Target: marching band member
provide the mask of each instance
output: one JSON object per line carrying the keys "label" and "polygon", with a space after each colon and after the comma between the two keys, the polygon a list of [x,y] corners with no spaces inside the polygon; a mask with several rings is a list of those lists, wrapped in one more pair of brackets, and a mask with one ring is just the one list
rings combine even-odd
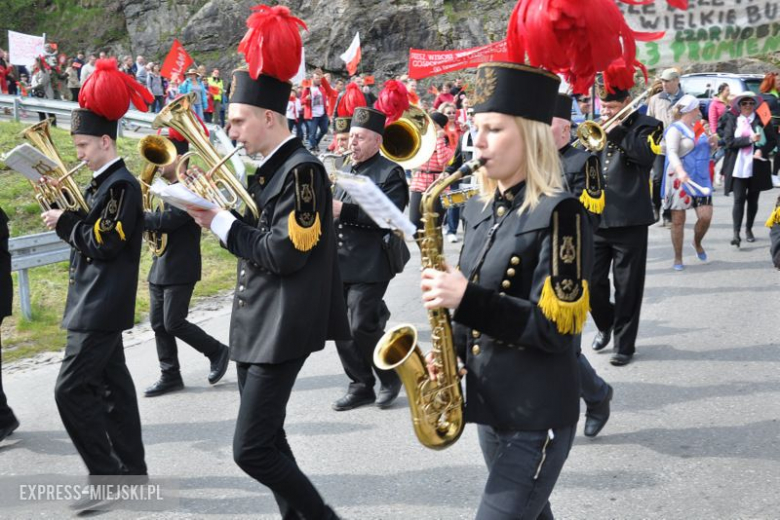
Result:
{"label": "marching band member", "polygon": [[[210,369],[207,379],[213,386],[225,375],[229,362],[229,348],[186,319],[195,284],[201,279],[201,229],[186,212],[167,203],[163,209],[144,213],[144,230],[167,234],[167,246],[160,256],[154,255],[148,276],[150,299],[150,321],[154,332],[161,372],[159,380],[145,390],[145,397],[154,397],[184,388],[180,372],[176,339],[181,339],[210,360]],[[170,183],[178,182],[176,172],[181,156],[188,152],[189,144],[186,138],[171,128],[168,135],[176,149],[178,157],[174,162],[161,168],[161,176]]]}
{"label": "marching band member", "polygon": [[230,351],[237,365],[240,404],[233,444],[234,460],[243,471],[272,490],[283,518],[329,519],[337,517],[296,462],[285,435],[286,407],[298,374],[309,355],[324,348],[327,339],[347,339],[349,332],[338,267],[330,184],[323,165],[289,132],[285,112],[291,89],[289,81],[298,71],[302,48],[299,26],[305,28],[304,22],[292,16],[286,6],[257,6],[247,22],[249,29],[238,49],[245,54],[249,69],[233,71],[233,90],[229,107],[230,138],[244,144],[249,155],[261,153],[265,160],[248,182],[248,188],[261,214],[257,220],[250,213],[242,219],[227,211],[190,209],[190,213],[200,225],[213,231],[231,253],[239,259],[237,284],[230,326]]}
{"label": "marching band member", "polygon": [[[390,231],[379,227],[352,199],[348,193],[337,187],[334,197],[333,210],[338,230],[338,257],[351,331],[352,339],[335,342],[345,372],[351,381],[347,393],[333,404],[335,411],[344,411],[376,402],[378,407],[387,408],[395,401],[402,386],[395,371],[380,370],[374,366],[372,359],[375,346],[384,333],[384,328],[390,315],[383,298],[390,282],[403,266],[404,261],[392,257],[397,250],[390,247],[390,240],[401,240],[400,247],[406,248],[405,243]],[[402,212],[408,204],[409,193],[404,170],[401,166],[383,157],[380,152],[387,114],[375,109],[360,107],[355,110],[350,130],[351,174],[368,177]],[[378,397],[373,388],[377,377],[380,382]]]}
{"label": "marching band member", "polygon": [[[132,78],[118,71],[115,58],[97,61],[96,69],[79,93],[80,108],[72,112],[71,131],[78,159],[86,162],[94,176],[84,196],[90,209],[87,214],[55,209],[42,213],[43,223],[71,246],[69,287],[62,326],[68,331],[65,353],[55,387],[56,403],[65,428],[87,467],[90,475],[145,475],[147,471],[135,388],[126,364],[121,332],[133,327],[143,227],[143,216],[140,184],[117,154],[116,141],[119,121],[132,102],[138,110],[145,111],[154,97]],[[91,509],[96,503],[88,498],[71,506],[77,509]]]}
{"label": "marching band member", "polygon": [[[599,331],[593,341],[592,349],[598,351],[606,347],[614,333],[614,354],[610,360],[611,365],[622,366],[630,363],[634,354],[644,287],[647,253],[648,227],[654,223],[653,208],[649,187],[650,175],[656,156],[653,147],[663,131],[663,124],[657,120],[634,111],[607,132],[607,144],[599,155],[605,180],[604,188],[607,204],[604,209],[599,226],[595,234],[595,255],[591,298],[592,306],[591,314]],[[611,92],[604,88],[599,88],[603,118],[609,119],[631,103],[630,91],[616,88]],[[615,303],[610,302],[610,267],[612,271],[615,290]]]}
{"label": "marching band member", "polygon": [[579,374],[576,356],[577,343],[588,309],[587,277],[591,263],[590,228],[579,201],[563,190],[559,160],[550,127],[560,78],[541,69],[514,63],[487,63],[479,66],[473,100],[477,132],[474,144],[484,162],[481,197],[468,200],[463,212],[465,236],[457,270],[423,270],[421,287],[426,308],[454,308],[454,341],[467,372],[465,420],[477,424],[479,440],[489,473],[476,517],[480,519],[511,518],[553,518],[548,500],[572,445],[579,413]]}
{"label": "marching band member", "polygon": [[[555,113],[551,124],[556,146],[560,155],[563,168],[565,188],[573,195],[579,199],[587,213],[593,229],[597,228],[604,205],[604,197],[598,157],[580,148],[571,145],[571,130],[572,98],[564,94],[558,94]],[[613,393],[613,388],[599,376],[581,352],[581,338],[578,338],[577,351],[581,388],[581,395],[586,404],[586,420],[583,433],[589,437],[594,437],[602,430],[610,416],[610,404]]]}
{"label": "marching band member", "polygon": [[[11,274],[11,258],[8,244],[9,238],[8,217],[0,206],[0,283],[0,318],[0,324],[2,324],[3,318],[12,314],[13,284]],[[2,347],[0,344],[0,442],[19,427],[19,422],[12,410],[7,403],[7,399],[2,386]]]}

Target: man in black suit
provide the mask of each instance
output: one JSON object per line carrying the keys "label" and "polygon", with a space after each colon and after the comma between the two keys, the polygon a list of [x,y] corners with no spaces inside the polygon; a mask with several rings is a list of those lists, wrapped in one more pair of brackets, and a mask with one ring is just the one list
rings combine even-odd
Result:
{"label": "man in black suit", "polygon": [[[647,252],[648,228],[655,221],[649,186],[651,172],[656,156],[650,142],[658,142],[663,132],[663,125],[660,121],[635,111],[607,132],[607,146],[599,154],[605,181],[604,186],[606,204],[599,227],[595,234],[595,252],[591,291],[591,313],[599,330],[591,347],[597,351],[605,348],[614,333],[614,353],[609,362],[617,367],[631,362],[635,349],[644,287]],[[631,102],[629,91],[618,89],[611,93],[601,88],[602,118],[611,118]],[[610,268],[615,286],[615,303],[610,303]]]}
{"label": "man in black suit", "polygon": [[[383,299],[390,281],[396,274],[388,257],[395,250],[389,247],[389,240],[397,240],[389,230],[379,227],[342,188],[337,188],[334,195],[333,210],[338,232],[338,255],[345,299],[347,303],[352,339],[336,342],[338,353],[345,371],[351,381],[347,393],[333,404],[334,411],[344,411],[375,402],[381,408],[387,408],[396,400],[402,384],[395,372],[377,369],[373,363],[373,352],[378,340],[382,337],[390,313]],[[402,212],[408,204],[409,194],[404,168],[380,155],[386,115],[374,108],[358,107],[353,115],[350,128],[351,173],[365,177],[377,185]],[[375,373],[380,382],[378,398],[374,391]]]}
{"label": "man in black suit", "polygon": [[330,183],[324,167],[289,131],[285,114],[291,86],[287,80],[260,73],[255,80],[246,70],[235,70],[233,76],[234,89],[229,107],[230,137],[245,145],[247,154],[262,154],[264,162],[248,180],[248,189],[259,210],[259,219],[226,211],[190,209],[190,213],[201,226],[211,229],[230,252],[238,258],[238,278],[230,324],[230,355],[237,365],[239,390],[241,399],[233,444],[233,458],[243,471],[272,490],[283,518],[332,519],[335,515],[297,464],[286,438],[284,427],[287,404],[298,374],[309,355],[324,348],[326,340],[348,338],[349,332],[338,267]]}
{"label": "man in black suit", "polygon": [[[56,402],[65,427],[91,475],[145,475],[147,471],[135,388],[125,361],[122,332],[133,327],[143,227],[143,215],[140,184],[116,152],[117,122],[86,109],[77,109],[72,114],[71,131],[79,160],[83,160],[94,173],[85,198],[90,209],[88,213],[57,210],[43,212],[44,223],[71,246],[69,286],[62,326],[68,331],[65,354],[55,388]],[[87,500],[72,507],[91,509]]]}
{"label": "man in black suit", "polygon": [[[2,324],[3,318],[12,314],[13,288],[11,273],[11,259],[8,244],[9,238],[8,217],[0,207],[0,325]],[[13,412],[7,403],[7,399],[2,386],[2,346],[0,341],[0,442],[18,428],[19,423]]]}
{"label": "man in black suit", "polygon": [[[161,371],[160,379],[144,391],[146,397],[157,396],[183,388],[177,352],[177,338],[187,343],[210,360],[209,384],[216,384],[226,372],[229,362],[229,348],[186,319],[193,290],[201,275],[201,229],[187,213],[171,205],[165,205],[164,210],[148,211],[144,213],[144,227],[146,231],[167,236],[167,244],[162,254],[153,256],[153,262],[148,277],[150,297],[150,321],[155,334],[157,350]],[[171,131],[169,136],[177,150],[179,157],[189,150],[189,142],[177,132]],[[178,159],[171,164],[161,167],[161,176],[170,183],[178,182],[176,175]]]}

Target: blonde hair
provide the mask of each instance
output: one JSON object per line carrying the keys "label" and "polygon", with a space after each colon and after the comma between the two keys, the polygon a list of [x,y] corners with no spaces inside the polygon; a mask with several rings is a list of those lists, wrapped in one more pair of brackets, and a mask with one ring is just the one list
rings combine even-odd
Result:
{"label": "blonde hair", "polygon": [[[514,119],[520,134],[520,139],[523,144],[524,152],[518,171],[525,171],[525,180],[526,184],[524,201],[517,212],[532,211],[539,203],[542,196],[550,196],[563,190],[561,161],[554,139],[550,125],[516,116]],[[482,199],[486,205],[492,201],[498,184],[497,180],[488,178],[481,169],[479,174]]]}

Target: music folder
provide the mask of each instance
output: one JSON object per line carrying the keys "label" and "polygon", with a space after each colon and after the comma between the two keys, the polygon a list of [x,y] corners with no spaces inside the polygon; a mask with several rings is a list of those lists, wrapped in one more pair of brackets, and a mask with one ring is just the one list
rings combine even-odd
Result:
{"label": "music folder", "polygon": [[404,214],[380,189],[376,184],[366,177],[342,172],[337,172],[335,176],[335,183],[347,192],[374,221],[381,228],[400,230],[407,236],[414,236],[416,229],[414,225]]}
{"label": "music folder", "polygon": [[57,169],[58,164],[28,143],[25,143],[18,146],[0,158],[8,167],[21,174],[34,183],[38,183],[43,175],[51,175],[52,171]]}
{"label": "music folder", "polygon": [[181,183],[169,184],[165,182],[161,179],[157,178],[151,185],[150,190],[155,196],[161,199],[164,203],[169,204],[182,210],[187,211],[188,207],[196,207],[202,209],[210,209],[219,208],[216,204],[198,195]]}

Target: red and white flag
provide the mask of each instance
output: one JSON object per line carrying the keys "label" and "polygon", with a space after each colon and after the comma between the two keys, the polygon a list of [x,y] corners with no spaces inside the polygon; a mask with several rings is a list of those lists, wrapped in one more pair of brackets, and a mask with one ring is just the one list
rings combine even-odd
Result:
{"label": "red and white flag", "polygon": [[169,79],[177,78],[181,81],[187,68],[194,62],[193,58],[190,56],[178,40],[174,39],[173,45],[162,66],[160,71],[160,75]]}
{"label": "red and white flag", "polygon": [[361,60],[361,50],[359,32],[356,33],[348,49],[340,57],[346,64],[347,70],[350,75],[355,75],[357,70],[358,65]]}

